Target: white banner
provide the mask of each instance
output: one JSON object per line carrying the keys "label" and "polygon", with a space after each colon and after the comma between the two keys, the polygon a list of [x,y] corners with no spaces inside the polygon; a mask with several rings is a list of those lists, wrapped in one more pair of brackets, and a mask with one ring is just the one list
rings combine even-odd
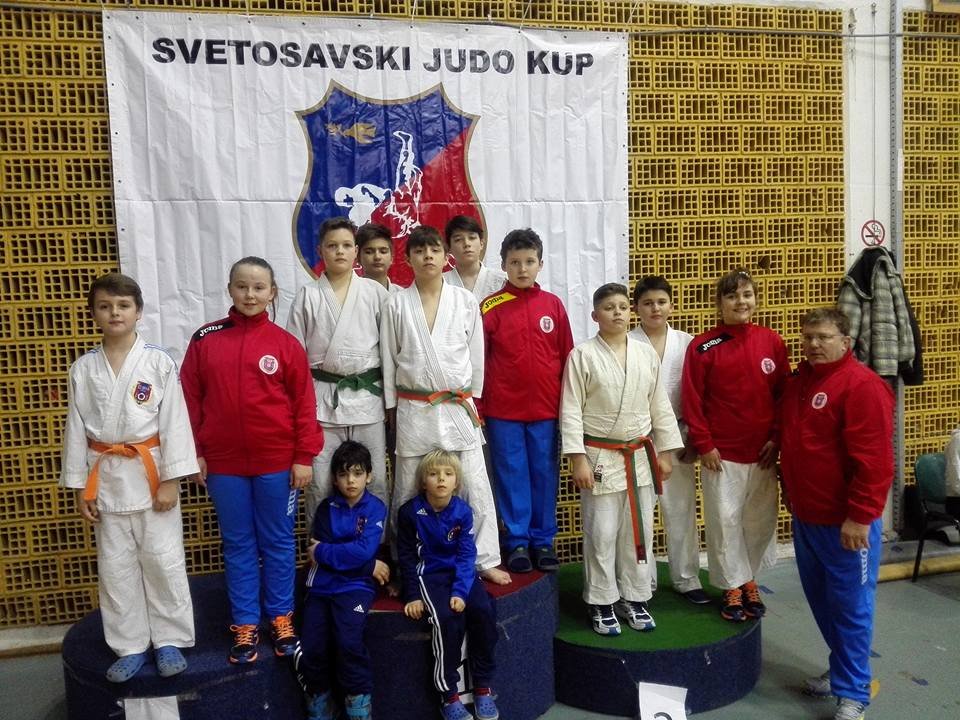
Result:
{"label": "white banner", "polygon": [[181,358],[191,333],[202,323],[224,316],[230,303],[225,290],[229,265],[246,255],[261,255],[273,265],[280,290],[280,323],[297,288],[313,279],[317,229],[324,218],[341,215],[387,223],[400,241],[418,224],[442,227],[453,214],[474,215],[485,225],[489,239],[486,262],[499,267],[499,243],[511,228],[533,227],[546,244],[541,285],[563,297],[578,341],[595,333],[589,317],[592,290],[604,283],[627,278],[627,38],[621,34],[532,30],[507,27],[384,21],[126,11],[104,13],[104,37],[121,269],[141,282],[147,303],[141,327],[145,336]]}

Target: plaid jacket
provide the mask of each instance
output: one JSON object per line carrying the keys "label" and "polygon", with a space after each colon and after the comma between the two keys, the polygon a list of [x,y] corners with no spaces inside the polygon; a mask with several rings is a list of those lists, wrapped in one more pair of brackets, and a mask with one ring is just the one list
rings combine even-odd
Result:
{"label": "plaid jacket", "polygon": [[864,251],[840,283],[837,305],[849,318],[856,357],[883,377],[894,377],[913,368],[918,357],[919,338],[913,333],[916,322],[905,294],[901,277],[890,254],[884,248],[872,248]]}

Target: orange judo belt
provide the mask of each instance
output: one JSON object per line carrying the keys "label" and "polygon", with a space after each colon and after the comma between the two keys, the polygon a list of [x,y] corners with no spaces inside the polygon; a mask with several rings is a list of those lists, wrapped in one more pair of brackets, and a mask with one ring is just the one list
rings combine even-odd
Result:
{"label": "orange judo belt", "polygon": [[467,413],[474,427],[480,427],[481,423],[475,409],[469,400],[472,396],[471,388],[467,387],[459,390],[452,390],[448,389],[435,391],[397,386],[397,397],[402,399],[422,401],[434,406],[446,403],[454,403],[460,405]]}
{"label": "orange judo belt", "polygon": [[633,529],[637,563],[647,563],[647,554],[643,539],[643,525],[639,489],[636,481],[637,477],[635,453],[642,448],[645,450],[657,495],[662,495],[662,480],[652,439],[647,436],[641,436],[629,441],[625,441],[588,435],[584,435],[584,446],[615,451],[622,455],[626,473],[627,491],[633,522]]}
{"label": "orange judo belt", "polygon": [[99,480],[99,465],[104,456],[111,455],[117,455],[127,458],[140,458],[145,468],[151,491],[151,496],[155,497],[159,484],[159,473],[150,450],[161,445],[159,435],[155,435],[140,443],[114,444],[107,444],[87,438],[87,443],[89,448],[99,453],[99,457],[89,473],[83,495],[83,499],[87,501],[94,501],[97,496]]}

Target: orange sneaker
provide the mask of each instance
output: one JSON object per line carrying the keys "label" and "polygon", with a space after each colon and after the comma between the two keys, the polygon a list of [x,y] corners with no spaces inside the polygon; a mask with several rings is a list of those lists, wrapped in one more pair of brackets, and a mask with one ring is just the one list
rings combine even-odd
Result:
{"label": "orange sneaker", "polygon": [[741,586],[743,597],[743,607],[745,614],[749,617],[757,619],[765,615],[766,608],[761,598],[759,587],[755,581],[753,580]]}
{"label": "orange sneaker", "polygon": [[271,637],[273,642],[275,655],[279,657],[292,656],[294,653],[299,643],[299,639],[295,633],[292,621],[293,614],[292,611],[286,614],[275,617],[272,622],[271,631]]}
{"label": "orange sneaker", "polygon": [[230,650],[229,657],[230,662],[236,664],[241,664],[250,663],[256,660],[258,656],[257,648],[259,637],[258,626],[253,624],[247,624],[245,625],[230,625],[230,631],[234,633],[234,643]]}
{"label": "orange sneaker", "polygon": [[722,601],[721,614],[724,619],[734,622],[742,622],[746,620],[743,604],[742,596],[742,592],[740,588],[732,588],[724,591]]}

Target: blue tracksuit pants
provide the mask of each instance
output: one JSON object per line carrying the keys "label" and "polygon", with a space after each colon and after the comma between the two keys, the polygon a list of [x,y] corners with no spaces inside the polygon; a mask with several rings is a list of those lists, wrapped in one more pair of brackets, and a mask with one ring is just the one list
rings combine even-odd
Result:
{"label": "blue tracksuit pants", "polygon": [[434,655],[433,683],[437,690],[445,697],[457,691],[462,647],[465,634],[468,640],[468,660],[474,687],[491,687],[495,669],[494,651],[497,640],[497,632],[495,608],[492,599],[479,578],[474,581],[463,612],[457,613],[450,609],[451,585],[451,574],[421,575],[420,582],[421,594],[427,609],[432,631],[432,647]]}
{"label": "blue tracksuit pants", "polygon": [[857,551],[844,550],[840,543],[840,526],[808,524],[794,518],[793,525],[796,560],[803,589],[820,631],[830,650],[829,662],[831,689],[834,695],[869,704],[871,676],[869,663],[876,589],[881,549],[882,520],[878,519],[871,524],[869,535],[870,548]]}
{"label": "blue tracksuit pants", "polygon": [[552,546],[557,531],[556,516],[556,503],[558,487],[558,452],[557,421],[552,419],[534,422],[511,421],[487,417],[485,421],[494,472],[497,503],[504,529],[503,544],[508,553],[519,546],[543,547]]}
{"label": "blue tracksuit pants", "polygon": [[357,590],[331,595],[322,595],[308,592],[305,600],[300,638],[300,648],[295,657],[295,667],[302,686],[308,695],[317,695],[332,689],[334,672],[341,689],[348,695],[371,694],[373,689],[373,677],[370,657],[364,641],[364,633],[367,616],[374,597],[373,590]]}
{"label": "blue tracksuit pants", "polygon": [[225,574],[234,625],[259,624],[261,618],[260,599],[262,594],[264,611],[269,619],[292,611],[296,557],[294,534],[297,506],[297,490],[290,488],[290,470],[256,476],[208,475],[207,487],[217,513],[224,549]]}

